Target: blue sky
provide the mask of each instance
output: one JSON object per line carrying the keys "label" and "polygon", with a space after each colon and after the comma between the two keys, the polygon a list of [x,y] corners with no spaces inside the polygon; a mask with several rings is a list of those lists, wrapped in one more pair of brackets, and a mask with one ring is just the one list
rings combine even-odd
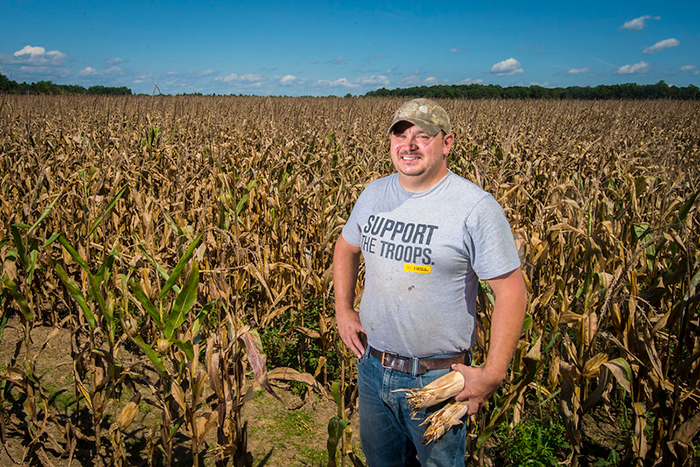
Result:
{"label": "blue sky", "polygon": [[700,85],[700,2],[603,1],[578,2],[452,1],[408,2],[324,1],[253,2],[128,0],[117,2],[90,1],[0,0],[0,72],[17,82],[47,80],[60,84],[127,86],[134,92],[152,94],[156,83],[165,94],[194,93],[277,95],[358,95],[381,87],[394,88],[423,85],[480,83],[505,86],[537,84],[548,87],[588,86],[625,83],[653,84],[661,80],[675,86]]}

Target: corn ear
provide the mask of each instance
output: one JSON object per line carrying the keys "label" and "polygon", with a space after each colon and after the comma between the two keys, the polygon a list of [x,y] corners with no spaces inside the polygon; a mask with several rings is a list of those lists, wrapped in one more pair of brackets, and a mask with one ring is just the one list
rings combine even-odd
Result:
{"label": "corn ear", "polygon": [[459,393],[464,388],[464,379],[461,373],[454,371],[450,372],[422,388],[418,389],[401,390],[406,392],[407,402],[414,414],[420,410],[434,405],[449,399]]}
{"label": "corn ear", "polygon": [[421,442],[425,444],[435,441],[441,437],[453,426],[462,423],[462,418],[467,412],[469,400],[457,402],[455,401],[449,403],[429,416],[421,425],[429,424],[423,435]]}

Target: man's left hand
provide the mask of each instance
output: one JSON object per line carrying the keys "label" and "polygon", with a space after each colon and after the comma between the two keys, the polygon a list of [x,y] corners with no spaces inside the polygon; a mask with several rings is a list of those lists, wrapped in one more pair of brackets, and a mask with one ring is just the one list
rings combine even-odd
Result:
{"label": "man's left hand", "polygon": [[458,401],[469,400],[467,415],[474,415],[479,411],[484,402],[492,396],[505,378],[505,374],[499,374],[484,367],[473,367],[460,364],[453,364],[452,369],[460,372],[463,376],[465,381],[463,390],[454,397]]}

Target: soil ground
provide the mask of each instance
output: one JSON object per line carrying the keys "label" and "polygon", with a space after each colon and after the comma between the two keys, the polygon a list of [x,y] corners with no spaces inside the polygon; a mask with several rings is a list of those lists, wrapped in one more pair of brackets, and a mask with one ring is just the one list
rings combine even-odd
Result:
{"label": "soil ground", "polygon": [[[288,388],[278,386],[274,388],[281,401],[262,390],[256,391],[255,396],[242,407],[242,420],[247,422],[248,450],[253,455],[253,466],[326,466],[328,460],[326,447],[328,421],[337,414],[336,404],[330,397],[310,392],[303,397]],[[14,355],[19,355],[15,364],[28,360],[35,360],[35,371],[46,394],[54,400],[54,405],[65,409],[64,420],[75,408],[75,387],[73,381],[73,361],[71,357],[71,335],[69,330],[45,327],[34,327],[31,331],[32,344],[28,350],[24,346],[24,332],[20,322],[10,320],[0,340],[0,375],[5,375]],[[44,435],[42,459],[26,457],[27,438],[15,426],[25,426],[26,408],[18,391],[13,390],[14,400],[4,400],[5,415],[3,447],[0,451],[0,466],[23,465],[52,465],[58,467],[95,465],[87,445],[79,442],[71,463],[60,454],[65,441],[55,426],[48,425],[47,432],[55,441]],[[152,423],[158,415],[158,410],[142,403],[131,427],[134,437],[143,439],[129,443],[133,451],[128,459],[132,465],[147,465],[143,447]],[[361,457],[357,416],[355,412],[351,419],[353,451]],[[182,436],[175,452],[189,452],[189,440]],[[214,455],[209,451],[204,458],[204,465],[213,465]]]}

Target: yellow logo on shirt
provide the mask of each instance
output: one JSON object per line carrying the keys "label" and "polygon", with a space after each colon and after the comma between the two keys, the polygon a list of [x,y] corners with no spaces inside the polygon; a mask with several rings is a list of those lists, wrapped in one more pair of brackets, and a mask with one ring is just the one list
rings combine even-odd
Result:
{"label": "yellow logo on shirt", "polygon": [[431,267],[429,266],[420,265],[405,263],[404,266],[404,271],[411,272],[426,274],[429,274],[431,271]]}

